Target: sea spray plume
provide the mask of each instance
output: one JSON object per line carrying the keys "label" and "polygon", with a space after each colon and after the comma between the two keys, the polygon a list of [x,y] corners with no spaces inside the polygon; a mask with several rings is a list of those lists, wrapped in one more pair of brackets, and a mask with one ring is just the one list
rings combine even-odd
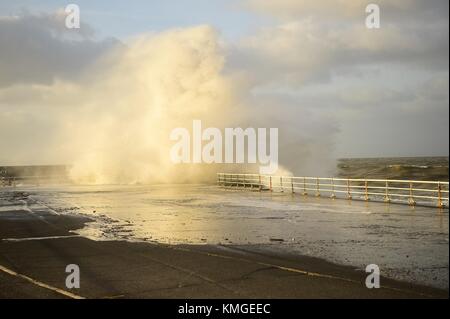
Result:
{"label": "sea spray plume", "polygon": [[[171,142],[169,138],[171,130],[177,127],[191,128],[193,119],[200,119],[209,126],[218,128],[233,127],[277,127],[284,124],[283,120],[275,119],[270,109],[255,110],[247,104],[251,100],[242,98],[249,95],[234,77],[223,75],[224,55],[220,48],[218,36],[212,28],[204,26],[194,28],[170,31],[153,36],[141,37],[124,49],[122,48],[110,55],[99,69],[100,76],[89,79],[90,83],[99,83],[88,89],[93,93],[86,102],[82,131],[88,135],[82,138],[78,135],[71,144],[77,144],[82,151],[72,167],[71,176],[74,181],[82,183],[137,183],[188,182],[213,181],[218,170],[258,172],[258,164],[173,164],[169,157]],[[310,151],[310,147],[303,143],[298,145],[280,151],[288,156],[292,153]],[[283,145],[300,141],[299,137],[285,135]],[[291,174],[290,170],[280,164],[278,174]],[[305,166],[308,161],[304,157],[300,164]],[[97,92],[109,92],[105,95],[98,96]]]}
{"label": "sea spray plume", "polygon": [[194,28],[170,31],[150,37],[143,36],[132,43],[125,49],[113,54],[108,64],[112,66],[96,77],[95,85],[87,88],[90,96],[83,101],[83,118],[78,129],[82,134],[76,136],[72,143],[80,146],[81,152],[71,171],[71,177],[78,182],[109,183],[126,182],[157,182],[195,180],[204,174],[205,165],[190,165],[178,166],[171,163],[169,156],[170,146],[169,134],[174,127],[190,127],[193,118],[200,118],[216,126],[223,126],[226,122],[233,104],[232,89],[226,78],[221,75],[224,60],[219,51],[216,33],[211,27],[203,26]]}
{"label": "sea spray plume", "polygon": [[225,63],[233,53],[233,48],[224,46],[219,36],[210,26],[200,27],[177,29],[155,34],[141,36],[124,44],[117,43],[99,59],[94,60],[73,78],[60,77],[56,72],[52,83],[31,84],[23,83],[0,88],[0,108],[2,112],[0,131],[0,145],[4,151],[0,158],[7,158],[10,163],[29,164],[63,163],[71,165],[70,176],[73,181],[80,183],[144,183],[213,181],[217,171],[258,172],[258,165],[230,164],[173,164],[170,160],[170,131],[177,127],[192,127],[192,119],[200,119],[206,127],[227,128],[264,128],[279,127],[279,174],[316,174],[311,168],[324,168],[319,162],[329,158],[333,127],[323,116],[311,115],[309,109],[278,97],[270,98],[254,95],[255,82],[247,80],[253,77],[252,71],[233,67]]}

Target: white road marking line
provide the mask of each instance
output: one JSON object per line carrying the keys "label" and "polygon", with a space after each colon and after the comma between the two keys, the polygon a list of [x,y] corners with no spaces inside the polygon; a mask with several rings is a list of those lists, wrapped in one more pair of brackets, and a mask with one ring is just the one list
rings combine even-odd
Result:
{"label": "white road marking line", "polygon": [[25,275],[20,274],[1,265],[0,266],[0,271],[2,271],[8,274],[25,280],[35,285],[55,292],[73,299],[86,299],[83,297],[64,290],[62,289],[57,288],[44,283],[33,279]]}
{"label": "white road marking line", "polygon": [[11,242],[15,242],[30,241],[39,240],[58,239],[71,238],[82,237],[79,235],[68,235],[66,236],[56,236],[38,237],[20,238],[8,238],[2,239],[2,241]]}

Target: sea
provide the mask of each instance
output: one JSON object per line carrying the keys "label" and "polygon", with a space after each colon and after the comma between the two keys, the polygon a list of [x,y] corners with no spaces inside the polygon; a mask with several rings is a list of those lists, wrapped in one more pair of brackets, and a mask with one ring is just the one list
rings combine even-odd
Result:
{"label": "sea", "polygon": [[338,160],[336,171],[339,177],[352,178],[395,179],[420,180],[433,181],[449,181],[449,157],[394,157],[392,158],[362,158],[342,159]]}

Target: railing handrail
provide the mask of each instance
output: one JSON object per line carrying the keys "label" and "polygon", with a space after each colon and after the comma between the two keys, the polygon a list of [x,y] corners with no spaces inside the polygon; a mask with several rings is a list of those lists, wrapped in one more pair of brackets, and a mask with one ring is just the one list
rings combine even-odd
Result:
{"label": "railing handrail", "polygon": [[[415,180],[381,179],[348,178],[334,177],[305,177],[281,175],[272,175],[249,173],[217,173],[219,183],[228,184],[232,186],[257,186],[261,191],[265,186],[271,191],[276,189],[282,192],[286,189],[290,188],[292,193],[299,189],[302,190],[304,195],[308,195],[308,191],[314,191],[316,196],[321,196],[322,193],[332,193],[331,198],[336,198],[336,193],[347,193],[347,198],[352,200],[352,195],[363,195],[364,200],[369,200],[375,196],[384,197],[384,202],[390,202],[392,198],[397,199],[408,198],[408,203],[412,205],[416,205],[416,199],[424,199],[437,201],[437,207],[445,207],[444,201],[448,206],[449,198],[449,181],[427,181]],[[382,187],[379,183],[383,183]]]}
{"label": "railing handrail", "polygon": [[386,181],[394,183],[411,183],[430,184],[434,184],[449,185],[449,182],[443,181],[437,181],[415,180],[410,180],[406,179],[402,180],[394,179],[387,179],[353,178],[331,177],[324,177],[302,176],[276,175],[259,174],[249,173],[217,173],[217,175],[229,175],[252,176],[256,176],[277,178],[298,179],[328,180],[341,181],[353,181],[366,182],[364,181],[371,182],[386,182]]}

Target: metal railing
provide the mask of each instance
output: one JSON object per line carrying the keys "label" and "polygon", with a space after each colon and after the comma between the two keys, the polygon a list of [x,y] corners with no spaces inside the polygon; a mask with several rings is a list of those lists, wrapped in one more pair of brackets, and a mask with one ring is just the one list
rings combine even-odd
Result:
{"label": "metal railing", "polygon": [[240,187],[272,191],[299,193],[303,195],[313,195],[318,197],[327,195],[332,198],[358,199],[367,201],[371,200],[378,201],[402,203],[412,205],[417,205],[436,206],[441,208],[448,207],[449,203],[449,182],[433,181],[400,180],[380,179],[362,179],[340,178],[309,177],[277,176],[253,174],[243,174],[217,173],[217,181],[219,185],[230,187]]}

